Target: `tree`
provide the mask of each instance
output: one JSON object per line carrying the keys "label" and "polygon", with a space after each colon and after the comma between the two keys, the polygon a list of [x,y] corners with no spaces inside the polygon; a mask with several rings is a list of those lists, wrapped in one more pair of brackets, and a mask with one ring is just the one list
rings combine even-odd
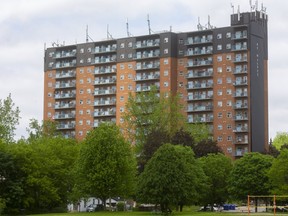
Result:
{"label": "tree", "polygon": [[282,145],[287,144],[288,144],[288,133],[286,132],[277,132],[277,133],[273,141],[273,146],[277,147],[275,148],[279,150],[280,150]]}
{"label": "tree", "polygon": [[199,196],[205,187],[205,176],[202,169],[194,158],[194,154],[191,148],[177,145],[168,144],[164,144],[154,154],[145,167],[144,171],[140,174],[138,184],[138,200],[147,203],[160,204],[162,212],[166,214],[170,207],[180,205],[181,207],[186,204],[190,204],[198,200]]}
{"label": "tree", "polygon": [[29,138],[28,138],[31,142],[34,138],[35,139],[46,137],[54,137],[59,135],[59,133],[57,130],[57,122],[51,121],[50,120],[44,121],[43,121],[41,125],[36,119],[31,119],[29,124],[29,128],[26,129],[29,134]]}
{"label": "tree", "polygon": [[209,188],[204,192],[204,195],[201,202],[204,206],[207,206],[208,204],[212,205],[216,203],[219,204],[223,204],[228,198],[228,181],[230,173],[232,169],[232,163],[231,159],[222,154],[218,153],[220,154],[209,154],[206,156],[201,157],[199,160],[206,176],[208,177],[208,182],[207,184]]}
{"label": "tree", "polygon": [[78,162],[77,172],[79,175],[77,189],[84,196],[90,196],[99,197],[105,205],[106,201],[109,197],[128,197],[133,194],[135,187],[136,161],[130,144],[125,140],[117,126],[113,124],[103,124],[91,131],[86,137],[81,146],[80,154]]}
{"label": "tree", "polygon": [[125,122],[124,127],[126,134],[131,142],[135,144],[137,152],[141,152],[145,143],[147,143],[147,134],[151,134],[153,130],[154,131],[160,131],[167,132],[170,137],[179,129],[184,125],[185,119],[181,112],[182,111],[182,107],[179,102],[179,98],[177,96],[169,95],[167,97],[163,95],[159,95],[157,88],[155,86],[151,88],[151,91],[147,92],[138,93],[135,95],[129,95],[128,101],[126,105],[126,111],[123,117]]}
{"label": "tree", "polygon": [[16,125],[18,125],[20,116],[19,117],[20,112],[19,108],[14,106],[16,105],[14,103],[12,100],[11,95],[10,93],[9,95],[6,99],[2,100],[0,98],[0,139],[2,139],[7,142],[13,142],[13,138],[15,134],[14,132],[16,128]]}
{"label": "tree", "polygon": [[274,194],[281,195],[287,195],[288,193],[288,175],[287,177],[288,169],[288,149],[286,149],[281,151],[279,156],[275,159],[274,160],[272,165],[269,171],[268,175],[271,182],[272,186],[271,192]]}
{"label": "tree", "polygon": [[201,157],[206,156],[210,153],[223,153],[222,149],[217,145],[217,142],[210,139],[205,139],[194,145],[193,150],[195,154],[196,158],[197,158]]}
{"label": "tree", "polygon": [[195,144],[194,139],[190,133],[186,131],[182,128],[179,129],[181,130],[176,131],[176,133],[172,136],[171,141],[172,144],[186,146],[191,146],[189,147],[193,148]]}
{"label": "tree", "polygon": [[[258,153],[252,152],[254,153],[248,153],[238,160],[236,160],[229,179],[229,191],[233,198],[242,200],[246,200],[248,195],[264,195],[269,194],[271,187],[269,183],[268,172],[271,166],[273,161],[273,157],[269,155],[265,155]],[[256,201],[256,212],[257,210],[257,198]]]}

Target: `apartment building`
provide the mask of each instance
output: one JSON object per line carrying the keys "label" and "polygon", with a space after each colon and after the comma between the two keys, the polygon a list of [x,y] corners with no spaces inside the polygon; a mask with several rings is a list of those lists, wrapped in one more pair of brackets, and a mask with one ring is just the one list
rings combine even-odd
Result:
{"label": "apartment building", "polygon": [[178,93],[186,108],[187,122],[192,124],[199,122],[207,124],[211,127],[214,138],[225,153],[233,158],[241,157],[246,152],[263,152],[268,144],[268,94],[267,71],[268,52],[267,41],[267,15],[261,11],[231,14],[231,26],[216,28],[205,28],[189,32],[175,33],[170,31],[153,34],[106,40],[66,46],[56,46],[45,49],[44,77],[44,120],[53,120],[58,122],[58,129],[67,137],[74,137],[79,140],[83,139],[88,131],[97,126],[102,122],[112,121],[119,125],[123,123],[122,114],[125,110],[125,104],[130,92],[134,93],[148,91],[152,85],[157,86],[162,93],[167,92]]}

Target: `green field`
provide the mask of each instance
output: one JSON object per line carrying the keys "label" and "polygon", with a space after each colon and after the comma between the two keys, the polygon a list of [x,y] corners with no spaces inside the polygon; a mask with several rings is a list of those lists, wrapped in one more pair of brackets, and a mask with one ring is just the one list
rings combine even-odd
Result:
{"label": "green field", "polygon": [[[82,213],[65,213],[45,214],[41,214],[41,216],[91,216],[158,216],[162,214],[154,214],[150,212],[98,212],[88,213],[84,212]],[[173,216],[190,216],[192,215],[199,216],[246,216],[249,214],[245,213],[239,213],[219,212],[191,212],[186,211],[188,212],[181,212],[183,213],[175,212],[170,215]],[[273,214],[271,213],[250,213],[250,216],[273,216]],[[287,216],[288,214],[278,213],[276,215],[283,215]]]}

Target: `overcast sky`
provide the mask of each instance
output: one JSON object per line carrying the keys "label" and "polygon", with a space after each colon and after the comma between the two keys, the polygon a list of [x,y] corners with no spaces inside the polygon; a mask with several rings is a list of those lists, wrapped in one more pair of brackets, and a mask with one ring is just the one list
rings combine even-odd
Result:
{"label": "overcast sky", "polygon": [[[232,11],[231,2],[236,13],[239,4],[241,13],[250,11],[250,0],[114,0],[0,0],[0,99],[4,99],[11,93],[13,101],[20,109],[21,120],[16,132],[16,138],[27,135],[26,130],[32,117],[42,122],[43,110],[43,91],[44,75],[43,68],[44,46],[51,47],[53,41],[66,45],[85,42],[86,34],[86,25],[89,25],[89,35],[95,41],[101,40],[107,37],[106,31],[109,24],[109,33],[115,38],[122,38],[127,36],[126,29],[126,20],[128,19],[130,33],[135,36],[148,34],[147,15],[149,13],[151,28],[153,32],[171,29],[175,32],[197,31],[198,16],[202,25],[207,24],[209,14],[211,25],[218,27],[230,26],[230,15]],[[288,63],[286,51],[288,50],[288,1],[276,0],[262,0],[269,17],[268,26],[269,37],[268,41],[269,59],[268,63],[269,69],[269,134],[272,139],[278,132],[283,131],[288,132]],[[262,1],[258,1],[258,9],[260,10]],[[251,2],[255,5],[255,0]]]}

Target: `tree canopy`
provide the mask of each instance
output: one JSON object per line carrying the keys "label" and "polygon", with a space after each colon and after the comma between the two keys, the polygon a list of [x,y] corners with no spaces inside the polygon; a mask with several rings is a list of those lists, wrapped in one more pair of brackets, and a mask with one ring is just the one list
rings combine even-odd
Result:
{"label": "tree canopy", "polygon": [[82,143],[78,163],[77,173],[78,175],[78,184],[77,189],[83,194],[81,195],[100,197],[104,204],[109,197],[128,197],[132,195],[135,189],[136,161],[131,146],[124,138],[120,132],[119,128],[114,124],[107,124],[103,123],[97,128],[89,132],[89,133]]}
{"label": "tree canopy", "polygon": [[282,145],[287,144],[288,144],[288,133],[286,132],[277,132],[277,133],[273,141],[273,146],[277,147],[275,148],[279,150],[280,150]]}
{"label": "tree canopy", "polygon": [[160,204],[162,211],[165,212],[172,206],[190,204],[198,200],[200,194],[205,186],[205,176],[201,167],[194,157],[194,153],[190,147],[184,147],[179,145],[163,144],[156,152],[146,165],[144,171],[139,175],[138,190],[138,197],[141,202],[149,203]]}

